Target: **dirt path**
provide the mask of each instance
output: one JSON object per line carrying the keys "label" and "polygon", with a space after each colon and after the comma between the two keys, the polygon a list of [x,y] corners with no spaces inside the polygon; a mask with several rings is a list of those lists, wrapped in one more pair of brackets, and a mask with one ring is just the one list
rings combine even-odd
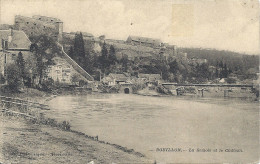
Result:
{"label": "dirt path", "polygon": [[22,118],[6,116],[1,115],[0,118],[0,163],[48,163],[48,164],[55,163],[86,163],[93,161],[97,163],[153,163],[150,161],[133,153],[128,153],[114,147],[114,146],[98,142],[90,139],[78,134],[43,125],[32,124]]}

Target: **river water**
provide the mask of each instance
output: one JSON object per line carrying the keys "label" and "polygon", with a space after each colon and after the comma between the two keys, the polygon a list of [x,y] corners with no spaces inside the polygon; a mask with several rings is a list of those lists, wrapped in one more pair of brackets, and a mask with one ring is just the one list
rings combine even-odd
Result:
{"label": "river water", "polygon": [[[259,147],[259,104],[255,102],[251,102],[237,99],[216,99],[180,97],[154,97],[134,95],[118,94],[91,94],[84,96],[59,96],[50,101],[49,104],[52,110],[48,111],[48,115],[60,121],[66,120],[70,122],[73,129],[94,136],[98,135],[100,140],[118,144],[140,152],[146,155],[147,157],[163,163],[206,163],[241,162],[245,163],[258,161]],[[161,151],[157,148],[171,148],[171,152]],[[243,152],[227,152],[229,149],[235,149]],[[211,152],[200,152],[204,149]],[[213,152],[216,148],[218,152]],[[224,152],[219,152],[221,148]]]}

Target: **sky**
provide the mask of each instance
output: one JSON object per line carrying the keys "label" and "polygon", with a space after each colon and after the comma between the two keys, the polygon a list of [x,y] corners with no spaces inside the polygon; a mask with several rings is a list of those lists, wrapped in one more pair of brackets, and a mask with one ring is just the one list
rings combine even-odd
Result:
{"label": "sky", "polygon": [[0,0],[0,24],[14,24],[14,19],[15,15],[31,16],[34,15],[41,15],[60,18],[64,23],[64,32],[80,31],[92,33],[95,36],[105,35],[106,38],[115,39],[126,40],[129,35],[141,36],[160,39],[165,42],[182,47],[210,48],[233,51],[251,54],[259,54],[260,50],[259,33],[260,29],[259,24],[259,13],[260,9],[258,0]]}

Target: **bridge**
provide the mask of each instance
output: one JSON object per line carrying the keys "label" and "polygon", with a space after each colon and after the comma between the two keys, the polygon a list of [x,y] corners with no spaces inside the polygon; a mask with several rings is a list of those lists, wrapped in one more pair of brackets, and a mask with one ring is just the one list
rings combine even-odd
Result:
{"label": "bridge", "polygon": [[251,88],[255,86],[252,84],[189,84],[173,83],[162,83],[163,86],[186,86],[201,87],[247,87]]}
{"label": "bridge", "polygon": [[162,83],[161,85],[171,93],[174,95],[192,95],[205,96],[232,97],[245,97],[243,96],[250,97],[255,96],[256,92],[255,85],[251,84],[191,84],[171,83]]}

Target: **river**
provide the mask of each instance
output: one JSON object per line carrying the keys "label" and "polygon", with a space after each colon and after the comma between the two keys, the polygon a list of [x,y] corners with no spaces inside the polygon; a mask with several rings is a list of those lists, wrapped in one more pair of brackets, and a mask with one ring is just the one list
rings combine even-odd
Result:
{"label": "river", "polygon": [[[181,97],[156,97],[142,96],[130,94],[91,94],[83,96],[59,96],[50,101],[49,104],[52,110],[48,111],[47,115],[61,121],[66,120],[70,122],[73,130],[80,131],[93,136],[99,135],[99,139],[131,148],[144,154],[149,158],[153,159],[160,162],[175,163],[198,163],[249,162],[254,162],[258,159],[259,149],[259,104],[256,102],[252,102],[236,99],[216,99]],[[243,152],[225,152],[230,149]],[[161,151],[168,147],[170,151]],[[211,152],[200,152],[204,149]],[[213,152],[216,148],[218,152]],[[223,152],[219,152],[221,148]]]}

